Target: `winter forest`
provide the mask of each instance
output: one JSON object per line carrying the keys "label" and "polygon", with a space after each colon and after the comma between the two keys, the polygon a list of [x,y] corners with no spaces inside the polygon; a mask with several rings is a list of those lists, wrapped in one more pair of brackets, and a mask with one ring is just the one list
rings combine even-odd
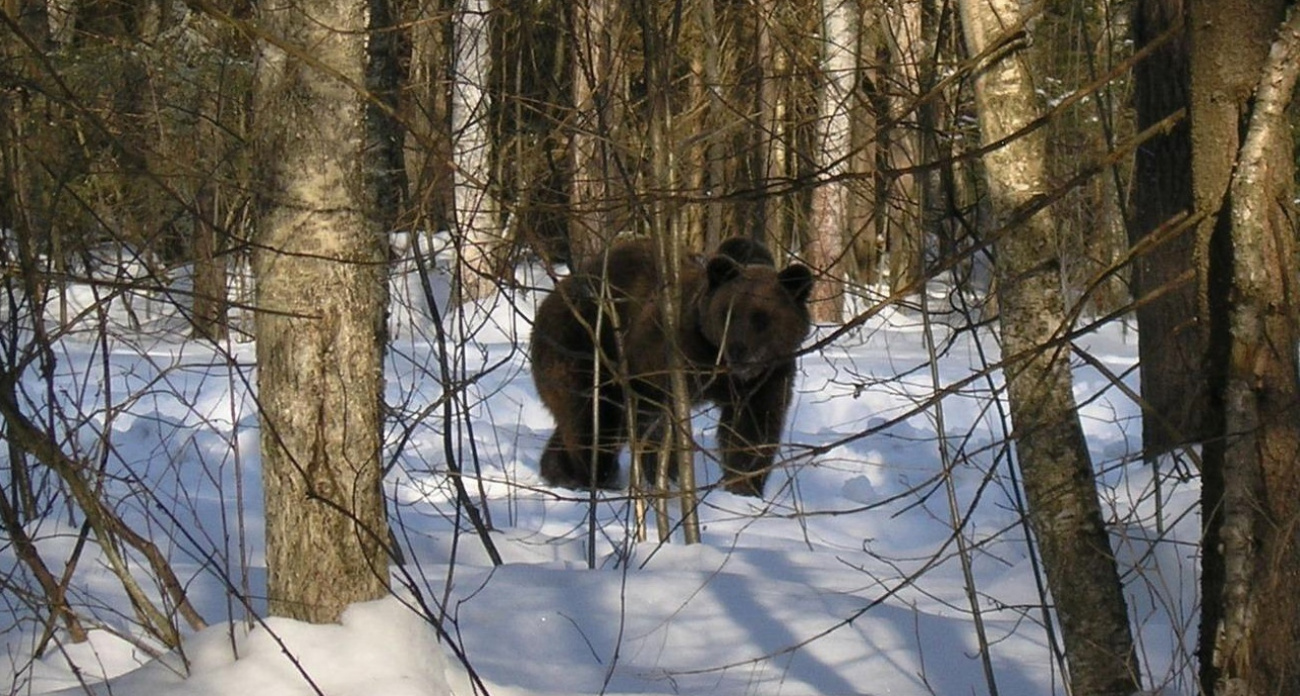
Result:
{"label": "winter forest", "polygon": [[1293,92],[1300,69],[1300,14],[1285,0],[2,0],[0,25],[0,693],[243,696],[418,694],[901,694],[1247,696],[1300,693],[1300,344]]}

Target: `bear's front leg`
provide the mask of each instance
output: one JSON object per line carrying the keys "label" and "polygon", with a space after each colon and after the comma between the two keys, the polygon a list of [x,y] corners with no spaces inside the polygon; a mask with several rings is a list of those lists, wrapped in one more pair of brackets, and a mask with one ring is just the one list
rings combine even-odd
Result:
{"label": "bear's front leg", "polygon": [[571,392],[550,393],[557,427],[544,449],[540,464],[540,473],[548,484],[577,490],[618,488],[618,456],[625,438],[623,390],[611,385],[596,391],[579,387],[584,378],[589,385],[592,378],[579,372]]}
{"label": "bear's front leg", "polygon": [[718,432],[725,489],[735,494],[762,497],[766,480],[780,447],[780,440],[791,395],[792,376],[777,374],[757,383],[740,385],[732,389],[731,398],[723,403]]}
{"label": "bear's front leg", "polygon": [[588,490],[593,488],[611,490],[618,488],[618,443],[608,443],[594,448],[586,441],[579,445],[566,445],[562,435],[556,431],[548,441],[540,459],[540,474],[549,485],[577,490]]}

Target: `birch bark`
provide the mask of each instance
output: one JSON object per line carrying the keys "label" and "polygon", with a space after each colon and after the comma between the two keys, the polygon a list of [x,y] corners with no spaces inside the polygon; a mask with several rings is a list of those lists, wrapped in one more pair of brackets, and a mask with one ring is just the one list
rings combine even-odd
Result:
{"label": "birch bark", "polygon": [[821,180],[812,192],[810,237],[805,248],[805,259],[819,276],[809,300],[809,308],[815,322],[838,323],[843,319],[844,295],[843,267],[848,223],[848,183],[845,176],[849,169],[852,139],[850,100],[854,79],[858,23],[856,3],[851,0],[822,0],[822,73],[816,155],[820,160],[818,169]]}
{"label": "birch bark", "polygon": [[495,251],[502,241],[499,220],[499,207],[491,189],[491,153],[488,84],[491,68],[489,24],[490,0],[460,0],[456,14],[451,107],[454,178],[454,224],[458,232],[457,238],[459,259],[459,299],[463,302],[481,299],[493,289],[496,276],[493,267]]}
{"label": "birch bark", "polygon": [[[1287,115],[1300,71],[1300,15],[1292,5],[1263,66],[1223,207],[1219,210],[1209,266],[1211,302],[1211,354],[1222,360],[1216,385],[1221,394],[1223,436],[1205,445],[1203,497],[1205,523],[1201,651],[1202,685],[1206,694],[1228,696],[1300,693],[1300,657],[1295,648],[1300,636],[1300,605],[1294,590],[1300,579],[1300,467],[1300,424],[1294,416],[1300,393],[1296,346],[1299,339],[1294,282],[1297,276],[1296,243],[1292,217],[1294,161]],[[1217,6],[1218,31],[1228,30],[1244,10],[1233,11],[1230,3]],[[1193,89],[1211,88],[1214,73],[1193,73]]]}
{"label": "birch bark", "polygon": [[1020,221],[1013,218],[1016,210],[1048,192],[1045,133],[1041,130],[1020,133],[1043,112],[1023,54],[1026,38],[1018,0],[961,0],[960,12],[969,52],[977,56],[992,48],[975,69],[975,95],[982,143],[994,143],[1021,133],[983,158],[999,231],[995,233],[1002,346],[1015,449],[1022,473],[1031,526],[1040,549],[1063,638],[1072,693],[1076,696],[1108,695],[1126,696],[1140,690],[1140,676],[1116,564],[1103,521],[1090,459],[1073,396],[1069,343],[1060,343],[1069,328],[1062,289],[1061,266],[1055,255],[1055,223],[1049,208]]}

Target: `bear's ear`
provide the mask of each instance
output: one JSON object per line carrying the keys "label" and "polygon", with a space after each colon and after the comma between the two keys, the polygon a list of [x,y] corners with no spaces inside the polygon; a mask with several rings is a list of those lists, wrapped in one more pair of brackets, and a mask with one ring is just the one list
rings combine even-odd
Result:
{"label": "bear's ear", "polygon": [[714,289],[738,277],[741,273],[741,267],[735,260],[727,256],[719,255],[710,259],[707,265],[707,272],[709,289]]}
{"label": "bear's ear", "polygon": [[795,263],[789,266],[780,272],[778,280],[782,287],[797,301],[802,304],[806,302],[812,290],[814,278],[810,269],[803,265]]}

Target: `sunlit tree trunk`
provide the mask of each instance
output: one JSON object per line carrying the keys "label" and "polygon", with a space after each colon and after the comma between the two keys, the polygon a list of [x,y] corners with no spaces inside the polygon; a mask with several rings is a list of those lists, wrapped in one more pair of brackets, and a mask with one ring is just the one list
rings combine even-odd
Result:
{"label": "sunlit tree trunk", "polygon": [[319,623],[336,621],[347,604],[382,597],[388,590],[387,522],[381,486],[383,313],[387,300],[385,235],[371,217],[376,198],[366,185],[365,119],[366,1],[289,0],[260,4],[261,51],[255,106],[264,145],[260,158],[266,168],[264,211],[258,225],[254,267],[258,283],[256,325],[269,602],[271,614]]}
{"label": "sunlit tree trunk", "polygon": [[814,321],[832,323],[842,321],[844,304],[844,276],[849,185],[845,177],[849,169],[852,139],[850,100],[853,87],[859,17],[854,0],[821,0],[822,26],[822,46],[820,103],[814,156],[819,162],[819,182],[812,192],[811,223],[804,258],[819,276],[809,300],[809,307]]}
{"label": "sunlit tree trunk", "polygon": [[[1015,138],[984,156],[988,186],[999,225],[996,247],[1002,348],[1017,458],[1022,471],[1029,517],[1041,553],[1064,643],[1072,695],[1079,696],[1129,696],[1140,688],[1140,678],[1117,567],[1104,525],[1088,450],[1074,400],[1068,343],[1059,343],[1069,328],[1054,237],[1056,225],[1049,208],[1020,221],[1013,213],[1049,190],[1045,169],[1046,141],[1041,129]],[[1000,45],[975,67],[975,96],[982,143],[995,143],[1018,133],[1042,114],[1042,107],[1023,55],[1027,37],[1021,22],[1018,0],[961,0],[961,18],[969,51],[973,56]]]}
{"label": "sunlit tree trunk", "polygon": [[498,206],[491,183],[491,153],[488,84],[491,67],[489,32],[490,0],[459,0],[454,27],[454,73],[450,107],[451,113],[455,192],[454,226],[460,263],[458,268],[460,300],[469,301],[483,297],[495,286],[494,258],[503,241]]}
{"label": "sunlit tree trunk", "polygon": [[[1297,363],[1296,246],[1294,219],[1294,158],[1288,111],[1300,69],[1300,15],[1290,3],[1278,2],[1191,2],[1193,115],[1217,110],[1225,127],[1244,126],[1239,144],[1224,130],[1215,141],[1216,157],[1231,143],[1235,156],[1222,205],[1214,208],[1208,275],[1212,388],[1222,433],[1204,446],[1202,495],[1204,523],[1200,660],[1204,694],[1230,696],[1300,693],[1300,604],[1295,591],[1300,569],[1300,425],[1295,414],[1300,403]],[[1193,121],[1193,167],[1199,167],[1209,134]],[[1196,54],[1216,49],[1222,52],[1211,62]],[[1284,13],[1289,13],[1280,32],[1276,31]],[[1270,52],[1265,50],[1268,40],[1276,36]]]}

